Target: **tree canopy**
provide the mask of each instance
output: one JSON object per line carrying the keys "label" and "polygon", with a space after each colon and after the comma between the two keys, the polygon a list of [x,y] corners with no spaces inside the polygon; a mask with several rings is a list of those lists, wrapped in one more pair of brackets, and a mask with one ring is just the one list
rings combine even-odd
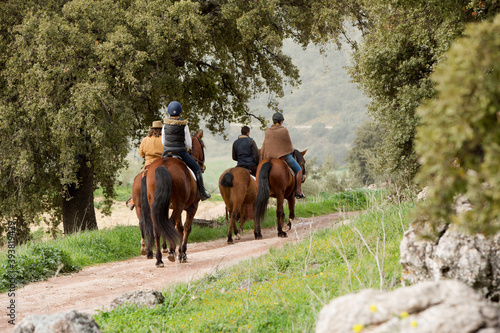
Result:
{"label": "tree canopy", "polygon": [[432,0],[422,1],[391,1],[367,0],[362,1],[369,21],[364,37],[354,53],[354,63],[349,72],[371,100],[368,109],[371,116],[385,128],[382,145],[377,149],[378,163],[378,172],[387,174],[390,178],[406,185],[411,185],[419,166],[414,146],[415,132],[421,119],[416,113],[417,107],[435,95],[433,84],[429,77],[435,67],[443,58],[443,54],[455,39],[460,37],[467,22],[486,20],[499,11],[499,1],[474,1],[466,0],[449,2]]}
{"label": "tree canopy", "polygon": [[[18,223],[18,235],[21,239],[28,224],[41,218],[42,213],[50,214],[55,225],[63,219],[65,233],[96,227],[92,189],[102,185],[109,206],[118,170],[123,167],[130,140],[140,138],[152,122],[162,116],[157,109],[163,104],[175,99],[183,105],[184,115],[195,130],[201,120],[206,121],[211,131],[223,131],[227,122],[248,123],[253,115],[246,105],[251,97],[263,92],[282,97],[284,84],[295,85],[300,83],[298,72],[291,59],[282,52],[283,39],[290,38],[303,46],[332,40],[337,41],[345,33],[344,22],[347,17],[362,25],[363,17],[358,4],[348,1],[332,1],[260,0],[254,1],[232,0],[167,1],[161,0],[106,0],[98,1],[76,0],[11,0],[0,3],[1,21],[0,60],[1,128],[4,134],[0,142],[0,177],[3,185],[0,191],[0,220],[15,219]],[[272,98],[268,107],[279,109]]]}
{"label": "tree canopy", "polygon": [[[468,25],[463,37],[456,41],[445,55],[446,60],[439,65],[431,78],[436,82],[437,97],[417,110],[422,122],[417,132],[416,147],[422,167],[416,180],[430,187],[428,198],[420,209],[420,221],[429,221],[435,226],[443,221],[450,223],[457,223],[469,231],[491,235],[500,230],[500,195],[498,189],[500,185],[500,164],[498,160],[500,152],[500,14],[493,21]],[[461,215],[455,209],[455,199],[462,194],[473,208]]]}

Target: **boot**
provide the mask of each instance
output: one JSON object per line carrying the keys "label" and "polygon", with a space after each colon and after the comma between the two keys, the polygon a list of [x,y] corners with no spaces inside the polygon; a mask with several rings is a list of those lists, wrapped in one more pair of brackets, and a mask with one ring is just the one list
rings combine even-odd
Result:
{"label": "boot", "polygon": [[302,193],[301,189],[302,177],[303,173],[302,170],[301,170],[296,173],[296,190],[295,197],[300,199],[301,198],[305,198],[306,196]]}
{"label": "boot", "polygon": [[196,178],[198,187],[200,194],[201,200],[203,201],[211,197],[210,193],[207,192],[204,186],[203,181],[202,172],[200,171],[199,170],[196,174]]}

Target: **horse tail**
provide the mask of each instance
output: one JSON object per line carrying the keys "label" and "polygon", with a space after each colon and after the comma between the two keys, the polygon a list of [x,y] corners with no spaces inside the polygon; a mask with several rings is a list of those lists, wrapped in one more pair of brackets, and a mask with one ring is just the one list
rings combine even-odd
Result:
{"label": "horse tail", "polygon": [[172,180],[169,171],[163,166],[156,167],[155,173],[156,189],[154,195],[154,200],[152,210],[155,231],[158,236],[162,236],[170,241],[177,242],[179,239],[179,235],[174,225],[170,220],[168,216],[169,212],[170,201],[172,193]]}
{"label": "horse tail", "polygon": [[223,175],[223,176],[220,182],[220,185],[224,187],[233,187],[233,183],[234,175],[229,171]]}
{"label": "horse tail", "polygon": [[260,221],[263,217],[267,209],[270,194],[269,181],[269,173],[271,169],[271,162],[267,162],[262,165],[259,175],[257,194],[255,202],[255,218]]}
{"label": "horse tail", "polygon": [[147,177],[142,177],[141,182],[141,193],[140,197],[141,211],[140,221],[139,221],[141,229],[145,232],[147,239],[153,241],[153,224],[151,218],[151,212],[147,194]]}

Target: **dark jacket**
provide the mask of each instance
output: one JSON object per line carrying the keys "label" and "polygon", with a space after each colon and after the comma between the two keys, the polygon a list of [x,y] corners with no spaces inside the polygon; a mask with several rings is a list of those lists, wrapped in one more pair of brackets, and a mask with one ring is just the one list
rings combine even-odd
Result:
{"label": "dark jacket", "polygon": [[185,120],[181,118],[177,119],[165,119],[165,123],[163,127],[164,141],[164,151],[169,152],[177,152],[186,151],[185,132],[185,126],[189,123]]}
{"label": "dark jacket", "polygon": [[232,156],[233,160],[237,161],[237,166],[254,166],[258,165],[259,159],[259,151],[256,144],[254,140],[248,136],[244,135],[240,135],[237,140],[233,143],[232,152]]}

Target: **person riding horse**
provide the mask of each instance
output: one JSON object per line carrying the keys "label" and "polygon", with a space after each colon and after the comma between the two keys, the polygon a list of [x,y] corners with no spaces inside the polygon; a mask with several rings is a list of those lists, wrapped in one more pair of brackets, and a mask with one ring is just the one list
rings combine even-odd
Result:
{"label": "person riding horse", "polygon": [[[147,135],[141,142],[138,152],[141,157],[145,159],[145,162],[141,172],[147,169],[147,168],[151,163],[162,155],[163,151],[163,145],[161,139],[161,133],[163,126],[162,122],[158,120],[153,122]],[[131,196],[126,202],[126,206],[131,210],[136,206]]]}
{"label": "person riding horse", "polygon": [[187,150],[192,148],[192,141],[188,126],[188,121],[181,118],[182,108],[181,103],[174,101],[168,104],[167,111],[169,118],[164,118],[164,123],[162,131],[161,138],[163,145],[163,151],[162,158],[171,154],[178,155],[195,174],[198,188],[200,196],[203,201],[211,197],[210,193],[207,192],[204,186],[201,168],[198,164],[188,152]]}
{"label": "person riding horse", "polygon": [[261,150],[261,160],[268,158],[284,158],[286,162],[295,173],[296,183],[296,191],[295,196],[298,198],[305,198],[305,196],[301,190],[301,186],[303,174],[303,171],[297,162],[293,157],[292,154],[294,150],[288,130],[282,125],[284,120],[283,114],[277,111],[272,117],[273,125],[266,130],[263,144]]}
{"label": "person riding horse", "polygon": [[243,126],[241,129],[241,134],[238,139],[234,141],[232,148],[232,159],[237,162],[237,167],[242,167],[248,169],[253,176],[255,176],[257,168],[258,163],[260,158],[258,148],[254,140],[249,136],[250,132],[250,128],[247,126]]}

